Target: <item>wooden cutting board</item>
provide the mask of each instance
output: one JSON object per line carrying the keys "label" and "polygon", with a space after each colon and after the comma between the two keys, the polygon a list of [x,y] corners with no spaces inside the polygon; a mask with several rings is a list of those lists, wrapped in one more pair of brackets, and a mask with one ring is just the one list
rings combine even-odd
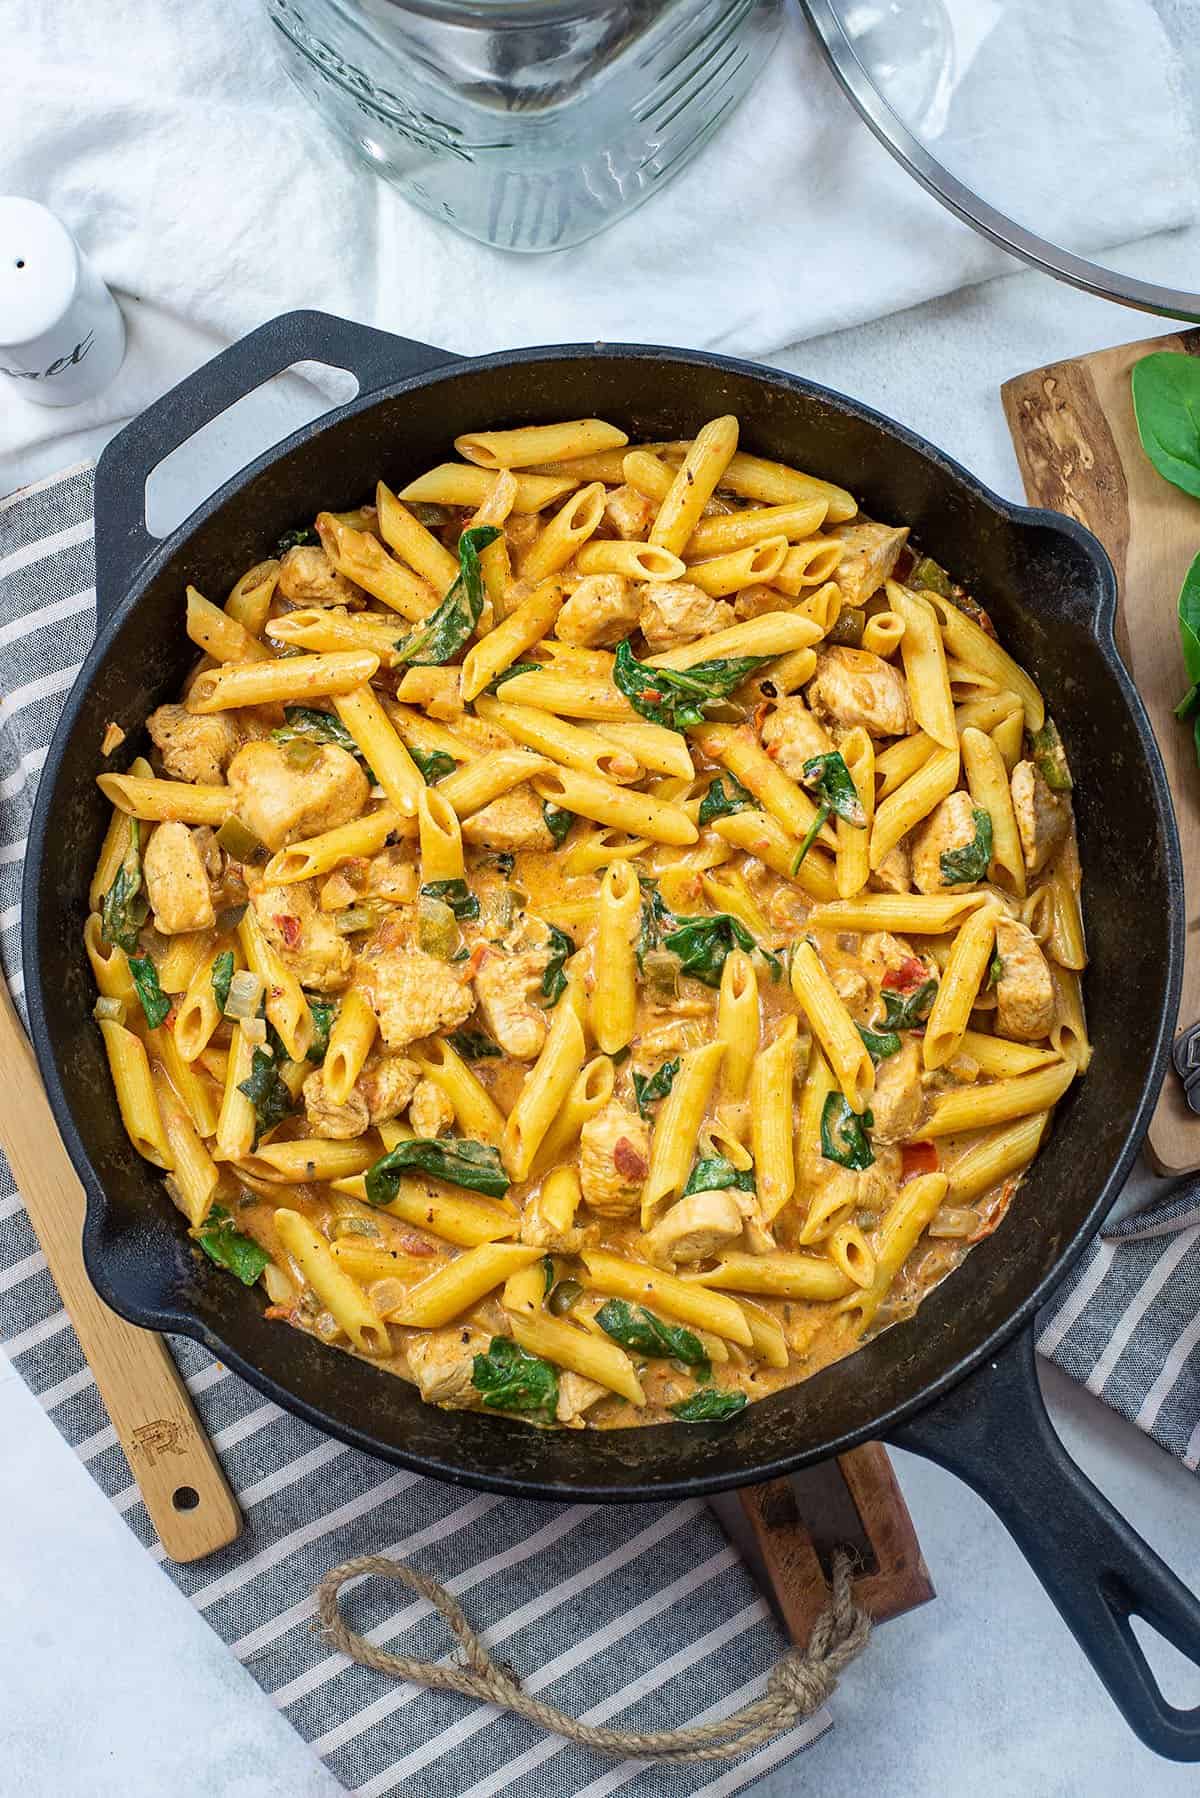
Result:
{"label": "wooden cutting board", "polygon": [[[1162,349],[1200,355],[1200,330],[1189,330],[1049,365],[1011,380],[1002,387],[1003,404],[1030,503],[1063,512],[1092,529],[1113,560],[1119,587],[1117,644],[1144,701],[1163,756],[1174,800],[1186,883],[1188,928],[1178,1026],[1184,1029],[1200,1019],[1200,934],[1192,927],[1200,900],[1200,780],[1191,727],[1174,720],[1172,709],[1187,688],[1176,623],[1176,600],[1185,572],[1200,549],[1200,504],[1158,475],[1141,450],[1133,412],[1129,372],[1140,358]],[[1148,1133],[1147,1148],[1159,1174],[1176,1175],[1200,1170],[1200,1117],[1189,1110],[1174,1070],[1169,1071]]]}

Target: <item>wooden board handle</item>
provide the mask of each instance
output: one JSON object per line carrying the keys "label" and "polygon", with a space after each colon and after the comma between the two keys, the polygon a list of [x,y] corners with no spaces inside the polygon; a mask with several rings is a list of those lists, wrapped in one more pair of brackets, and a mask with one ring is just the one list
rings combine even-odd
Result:
{"label": "wooden board handle", "polygon": [[0,977],[0,1064],[4,1069],[3,1101],[0,1105],[0,1139],[32,1223],[115,1430],[168,1557],[177,1562],[194,1561],[233,1541],[241,1531],[240,1511],[171,1356],[160,1337],[127,1324],[104,1305],[89,1281],[82,1255],[84,1192],[59,1136],[31,1049]]}

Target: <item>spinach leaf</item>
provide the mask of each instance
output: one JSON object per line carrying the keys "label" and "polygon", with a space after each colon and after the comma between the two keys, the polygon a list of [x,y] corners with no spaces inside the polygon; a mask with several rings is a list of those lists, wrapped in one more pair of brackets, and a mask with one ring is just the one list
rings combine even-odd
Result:
{"label": "spinach leaf", "polygon": [[597,1311],[595,1320],[608,1335],[622,1346],[648,1358],[677,1360],[690,1367],[703,1368],[705,1378],[709,1370],[709,1360],[700,1338],[684,1327],[665,1323],[644,1307],[632,1305],[621,1299],[610,1299]]}
{"label": "spinach leaf", "polygon": [[635,947],[635,955],[639,971],[643,973],[646,954],[660,946],[663,926],[671,917],[654,882],[639,875],[643,888],[639,933]]}
{"label": "spinach leaf", "polygon": [[302,546],[315,546],[319,544],[319,537],[313,528],[299,528],[285,533],[278,539],[275,550],[275,556],[280,559],[292,548]]}
{"label": "spinach leaf", "polygon": [[575,814],[568,810],[554,806],[544,800],[542,807],[544,821],[554,840],[556,846],[561,846],[575,820]]}
{"label": "spinach leaf", "polygon": [[818,793],[836,815],[855,827],[866,828],[866,814],[845,761],[839,752],[833,751],[810,759],[802,765],[802,783],[811,790]]}
{"label": "spinach leaf", "polygon": [[680,973],[697,979],[711,987],[719,987],[725,959],[735,946],[748,953],[758,952],[768,964],[775,980],[780,976],[780,960],[770,951],[763,949],[740,921],[727,913],[710,916],[676,916],[671,920],[674,928],[662,937],[663,947],[680,957]]}
{"label": "spinach leaf", "polygon": [[827,1095],[823,1107],[820,1127],[822,1156],[850,1170],[860,1171],[870,1167],[875,1161],[867,1130],[873,1120],[870,1112],[865,1112],[861,1118],[854,1113],[841,1092],[833,1091]]}
{"label": "spinach leaf", "polygon": [[219,1011],[223,1013],[228,998],[229,990],[234,970],[235,958],[232,950],[226,950],[215,958],[211,971],[211,982],[216,1003]]}
{"label": "spinach leaf", "polygon": [[431,785],[454,771],[456,764],[454,757],[444,751],[424,751],[409,744],[409,753],[427,785]]}
{"label": "spinach leaf", "polygon": [[989,966],[987,979],[985,985],[985,990],[995,987],[1003,977],[1005,965],[1003,958],[999,955],[998,951],[994,951]]}
{"label": "spinach leaf", "polygon": [[710,1387],[668,1407],[678,1420],[688,1423],[715,1422],[727,1421],[744,1409],[748,1401],[745,1393],[714,1387]]}
{"label": "spinach leaf", "polygon": [[565,961],[575,953],[576,946],[574,941],[568,934],[557,927],[548,925],[550,957],[542,976],[541,993],[547,1004],[553,1008],[566,990],[568,982],[564,970]]}
{"label": "spinach leaf", "polygon": [[829,800],[823,800],[817,809],[813,820],[800,845],[791,865],[791,876],[795,876],[809,851],[831,813],[832,808]]}
{"label": "spinach leaf", "polygon": [[1157,472],[1189,495],[1200,498],[1200,364],[1191,356],[1176,352],[1160,352],[1144,357],[1133,366],[1131,381],[1134,411],[1142,447]]}
{"label": "spinach leaf", "polygon": [[517,661],[499,672],[487,685],[485,691],[493,695],[497,694],[504,683],[524,673],[543,671],[543,664],[531,661]]}
{"label": "spinach leaf", "polygon": [[893,989],[882,988],[881,995],[885,1008],[885,1025],[888,1031],[898,1031],[916,1028],[923,1022],[934,1001],[937,991],[937,980],[929,979],[911,993],[902,993]]}
{"label": "spinach leaf", "polygon": [[128,847],[112,884],[101,903],[101,939],[130,953],[137,949],[139,931],[149,915],[148,899],[142,891],[142,877],[140,851],[140,833],[138,820],[130,818]]}
{"label": "spinach leaf", "polygon": [[420,894],[445,904],[459,921],[474,920],[480,916],[479,899],[471,892],[464,879],[453,879],[426,883],[419,888]]}
{"label": "spinach leaf", "polygon": [[[257,1047],[253,1053],[250,1076],[238,1085],[238,1090],[252,1102],[255,1114],[254,1148],[265,1133],[276,1125],[292,1110],[292,1100],[290,1091],[278,1072],[277,1054],[273,1049]],[[286,1059],[280,1043],[278,1060]]]}
{"label": "spinach leaf", "polygon": [[757,802],[745,787],[731,773],[714,778],[700,804],[698,819],[701,828],[716,818],[732,815],[745,809],[757,807]]}
{"label": "spinach leaf", "polygon": [[272,730],[270,735],[275,742],[284,743],[300,740],[334,744],[357,756],[360,752],[353,736],[335,713],[299,704],[289,704],[284,707],[285,724]]}
{"label": "spinach leaf", "polygon": [[972,810],[975,833],[972,842],[961,848],[943,851],[939,858],[942,880],[948,886],[985,880],[992,852],[993,830],[989,812],[975,806]]}
{"label": "spinach leaf", "polygon": [[[1176,605],[1182,652],[1187,676],[1192,690],[1176,709],[1176,717],[1187,718],[1196,712],[1196,693],[1200,683],[1200,553],[1188,567]],[[1194,735],[1197,757],[1200,761],[1200,717],[1194,723]]]}
{"label": "spinach leaf", "polygon": [[485,592],[478,554],[502,534],[495,526],[477,526],[463,532],[459,540],[459,574],[438,607],[409,633],[395,642],[399,660],[424,665],[445,663],[466,646],[481,617]]}
{"label": "spinach leaf", "polygon": [[901,1047],[900,1037],[895,1033],[890,1031],[880,1033],[858,1024],[858,1032],[874,1062],[885,1059],[899,1052]]}
{"label": "spinach leaf", "polygon": [[154,1029],[163,1023],[171,1010],[171,1000],[162,992],[155,964],[149,956],[141,957],[130,956],[129,967],[149,1028]]}
{"label": "spinach leaf", "polygon": [[637,1108],[642,1118],[650,1118],[648,1106],[668,1095],[681,1065],[678,1057],[662,1063],[653,1075],[645,1076],[633,1071],[632,1078]]}
{"label": "spinach leaf", "polygon": [[331,1030],[337,1009],[335,1005],[316,998],[306,992],[305,996],[313,1019],[314,1033],[306,1055],[308,1061],[318,1064],[323,1062],[328,1049]]}
{"label": "spinach leaf", "polygon": [[270,1256],[257,1242],[236,1230],[230,1214],[224,1207],[214,1204],[197,1233],[197,1240],[204,1253],[217,1265],[230,1271],[246,1286],[254,1286],[270,1260]]}
{"label": "spinach leaf", "polygon": [[[1072,789],[1073,783],[1063,744],[1054,720],[1047,716],[1042,727],[1032,734],[1031,740],[1034,763],[1047,785],[1053,792],[1066,792]],[[1186,627],[1190,633],[1194,644],[1193,664],[1197,667],[1196,679],[1200,679],[1200,640],[1189,622]],[[1180,628],[1181,638],[1186,626],[1182,608],[1184,596],[1180,595]],[[1197,615],[1200,622],[1200,579],[1195,597]]]}
{"label": "spinach leaf", "polygon": [[636,660],[626,639],[617,646],[613,674],[614,683],[643,718],[678,732],[705,722],[707,706],[725,699],[753,670],[770,657],[744,657],[721,659],[696,665],[685,671],[656,667]]}
{"label": "spinach leaf", "polygon": [[515,868],[515,855],[510,852],[497,852],[490,856],[498,871],[504,879],[510,878]]}
{"label": "spinach leaf", "polygon": [[753,1168],[738,1170],[724,1157],[714,1156],[697,1161],[690,1174],[681,1196],[685,1198],[693,1194],[713,1190],[732,1189],[749,1192],[757,1190]]}
{"label": "spinach leaf", "polygon": [[444,1138],[432,1140],[417,1139],[400,1142],[367,1171],[365,1181],[366,1197],[371,1204],[386,1205],[396,1197],[402,1175],[409,1171],[423,1173],[476,1192],[497,1198],[503,1197],[509,1186],[497,1148],[467,1139]]}
{"label": "spinach leaf", "polygon": [[540,1416],[547,1424],[554,1421],[558,1399],[559,1384],[557,1370],[547,1361],[522,1349],[510,1337],[492,1337],[487,1354],[477,1354],[473,1361],[472,1382],[486,1407]]}
{"label": "spinach leaf", "polygon": [[463,1059],[472,1060],[502,1056],[502,1052],[498,1045],[482,1032],[461,1030],[447,1036],[446,1041]]}

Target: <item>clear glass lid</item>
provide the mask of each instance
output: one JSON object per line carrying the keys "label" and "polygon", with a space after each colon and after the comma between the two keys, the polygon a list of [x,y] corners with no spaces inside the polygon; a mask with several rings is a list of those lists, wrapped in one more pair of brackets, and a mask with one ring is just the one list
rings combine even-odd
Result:
{"label": "clear glass lid", "polygon": [[1147,310],[1200,321],[1200,0],[801,0],[840,82],[876,135],[925,187],[953,211],[1002,247],[1078,286]]}

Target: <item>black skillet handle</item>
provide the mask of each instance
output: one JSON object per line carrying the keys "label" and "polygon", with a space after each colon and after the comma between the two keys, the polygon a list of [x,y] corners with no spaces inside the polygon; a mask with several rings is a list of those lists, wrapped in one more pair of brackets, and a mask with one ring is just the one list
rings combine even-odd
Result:
{"label": "black skillet handle", "polygon": [[108,445],[98,461],[95,480],[97,625],[104,624],[157,544],[145,524],[145,487],[148,476],[165,457],[241,398],[297,362],[311,360],[346,369],[358,378],[360,395],[459,359],[449,352],[320,312],[305,310],[284,314],[262,325],[209,361],[135,417]]}
{"label": "black skillet handle", "polygon": [[889,1434],[890,1442],[941,1464],[978,1492],[1009,1530],[1121,1712],[1141,1740],[1162,1756],[1179,1761],[1200,1761],[1200,1708],[1182,1711],[1166,1702],[1129,1623],[1131,1615],[1140,1616],[1194,1663],[1200,1666],[1200,1602],[1135,1532],[1068,1456],[1051,1424],[1037,1381],[1032,1330],[1026,1330],[940,1401]]}

